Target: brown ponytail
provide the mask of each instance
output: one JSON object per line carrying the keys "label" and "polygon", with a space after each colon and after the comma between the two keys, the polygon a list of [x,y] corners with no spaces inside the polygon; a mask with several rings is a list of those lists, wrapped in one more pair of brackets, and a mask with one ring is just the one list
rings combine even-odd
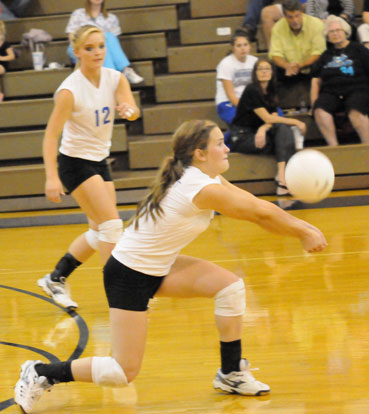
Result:
{"label": "brown ponytail", "polygon": [[135,222],[135,227],[137,230],[139,219],[148,213],[155,222],[157,218],[162,216],[163,212],[160,204],[170,187],[181,178],[186,168],[192,164],[195,149],[206,149],[208,142],[211,130],[217,126],[214,122],[205,120],[190,120],[181,124],[174,134],[172,143],[173,155],[165,158],[157,175],[148,193],[138,205],[134,216],[128,223]]}

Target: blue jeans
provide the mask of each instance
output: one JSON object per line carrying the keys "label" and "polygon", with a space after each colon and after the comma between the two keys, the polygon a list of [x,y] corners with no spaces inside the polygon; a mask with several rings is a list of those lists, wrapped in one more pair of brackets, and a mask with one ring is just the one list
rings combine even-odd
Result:
{"label": "blue jeans", "polygon": [[7,6],[1,1],[0,0],[1,11],[0,16],[0,20],[12,20],[22,16],[24,11],[30,2],[32,0],[12,0],[12,2]]}
{"label": "blue jeans", "polygon": [[248,25],[252,26],[255,30],[256,30],[259,23],[262,9],[267,6],[273,3],[273,0],[250,0],[248,3],[248,8],[247,6],[246,14],[244,19],[243,26]]}
{"label": "blue jeans", "polygon": [[[120,72],[126,67],[130,65],[129,61],[122,49],[118,39],[114,34],[109,32],[105,32],[105,36],[106,54],[103,66],[109,68],[117,70]],[[68,55],[72,60],[74,64],[78,61],[74,54],[72,46],[70,45],[67,50]]]}

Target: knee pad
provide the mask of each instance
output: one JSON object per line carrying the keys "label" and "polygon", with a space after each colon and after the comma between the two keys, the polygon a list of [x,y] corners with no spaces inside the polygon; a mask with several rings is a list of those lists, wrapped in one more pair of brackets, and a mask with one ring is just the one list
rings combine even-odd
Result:
{"label": "knee pad", "polygon": [[222,316],[239,316],[244,314],[245,309],[246,305],[245,292],[245,288],[243,280],[239,278],[239,280],[226,287],[218,292],[215,297],[215,315]]}
{"label": "knee pad", "polygon": [[110,357],[92,357],[92,379],[94,383],[101,386],[114,387],[124,387],[128,385],[127,379],[125,374],[123,370],[119,364],[114,358]]}
{"label": "knee pad", "polygon": [[84,234],[85,238],[88,244],[92,249],[97,250],[99,249],[99,232],[91,228],[86,232]]}
{"label": "knee pad", "polygon": [[102,223],[98,226],[99,234],[99,240],[104,242],[113,243],[117,243],[122,233],[123,229],[123,223],[121,219],[111,219],[113,220],[109,220]]}

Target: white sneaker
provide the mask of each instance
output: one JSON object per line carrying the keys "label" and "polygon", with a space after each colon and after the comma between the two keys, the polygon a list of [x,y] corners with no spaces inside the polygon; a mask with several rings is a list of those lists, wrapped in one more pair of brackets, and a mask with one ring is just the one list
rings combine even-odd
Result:
{"label": "white sneaker", "polygon": [[143,82],[144,80],[144,78],[137,74],[132,67],[131,67],[128,66],[124,68],[122,72],[126,77],[128,81],[132,84],[138,84]]}
{"label": "white sneaker", "polygon": [[259,396],[270,392],[270,387],[262,382],[256,380],[251,373],[248,367],[248,361],[245,359],[241,359],[240,364],[240,371],[234,371],[226,375],[222,373],[221,369],[218,369],[216,376],[213,382],[214,389],[220,389],[223,391],[230,393],[235,393],[243,395],[250,395]]}
{"label": "white sneaker", "polygon": [[21,367],[20,377],[15,387],[15,401],[22,409],[26,414],[31,413],[34,405],[39,399],[45,390],[49,390],[52,386],[48,381],[46,377],[38,375],[34,367],[38,364],[44,362],[40,361],[29,360],[24,363]]}
{"label": "white sneaker", "polygon": [[39,279],[37,283],[45,292],[47,294],[57,303],[62,306],[67,308],[74,309],[78,307],[78,304],[71,299],[68,285],[65,282],[65,278],[61,277],[59,282],[55,282],[50,279],[50,274],[46,274],[43,278]]}

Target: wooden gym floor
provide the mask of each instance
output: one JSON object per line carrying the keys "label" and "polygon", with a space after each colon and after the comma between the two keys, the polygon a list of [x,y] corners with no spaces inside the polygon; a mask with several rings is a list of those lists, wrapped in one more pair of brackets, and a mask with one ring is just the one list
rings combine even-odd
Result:
{"label": "wooden gym floor", "polygon": [[[330,245],[322,254],[310,255],[303,252],[298,241],[269,234],[252,224],[216,216],[209,229],[185,249],[184,253],[203,257],[234,271],[244,279],[247,289],[247,312],[244,318],[243,353],[258,370],[253,375],[271,386],[271,395],[262,397],[247,397],[220,394],[212,388],[212,381],[219,364],[218,340],[213,321],[213,302],[206,299],[159,299],[152,301],[147,349],[141,373],[130,387],[123,389],[102,389],[92,384],[71,383],[57,385],[41,399],[34,413],[98,414],[154,414],[158,413],[235,414],[241,413],[306,414],[356,414],[369,412],[369,279],[368,275],[369,245],[368,219],[369,215],[369,191],[336,193],[319,207],[295,209],[290,213],[321,227]],[[73,297],[80,305],[76,312],[68,313],[44,296],[36,284],[37,279],[50,271],[71,240],[87,227],[83,224],[5,228],[0,229],[1,258],[0,263],[0,317],[1,324],[0,347],[1,372],[0,377],[0,410],[8,414],[21,412],[13,401],[13,387],[17,379],[21,363],[26,359],[57,360],[109,353],[109,334],[107,305],[103,290],[101,266],[97,255],[79,268],[70,279]],[[0,215],[4,218],[17,215]]]}

